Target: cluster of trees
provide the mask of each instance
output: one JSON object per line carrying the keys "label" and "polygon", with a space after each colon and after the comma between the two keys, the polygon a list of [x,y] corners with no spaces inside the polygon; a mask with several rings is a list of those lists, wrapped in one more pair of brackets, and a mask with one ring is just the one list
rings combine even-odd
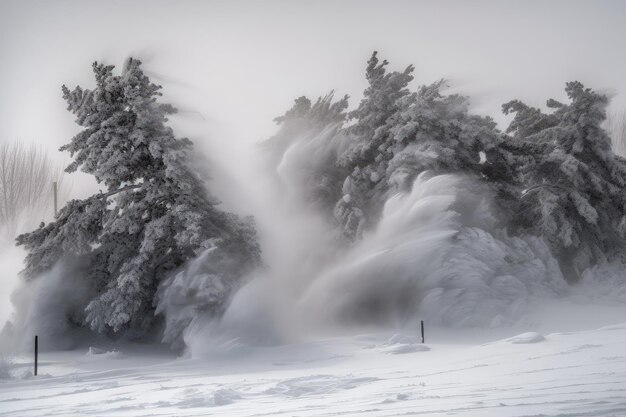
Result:
{"label": "cluster of trees", "polygon": [[[548,99],[546,113],[516,100],[503,104],[503,112],[514,116],[505,132],[500,132],[492,118],[470,114],[468,98],[454,94],[445,94],[445,81],[440,81],[410,91],[413,67],[409,66],[403,71],[387,71],[388,61],[380,61],[375,51],[367,63],[366,74],[368,86],[358,107],[347,113],[347,98],[332,104],[332,96],[321,99],[314,105],[305,97],[298,98],[293,107],[277,120],[283,126],[272,142],[283,141],[299,129],[313,136],[332,125],[345,143],[344,148],[333,155],[334,163],[333,176],[328,178],[328,161],[321,166],[317,178],[324,179],[326,209],[332,210],[336,224],[347,243],[357,240],[379,220],[384,203],[391,194],[410,188],[418,174],[424,171],[436,173],[460,173],[485,183],[493,190],[499,220],[510,233],[539,235],[547,241],[568,281],[578,281],[583,270],[594,264],[622,260],[626,241],[626,161],[611,150],[611,139],[603,127],[608,98],[576,82],[566,83],[567,104]],[[310,200],[318,202],[317,187],[310,187]]]}
{"label": "cluster of trees", "polygon": [[[491,118],[472,114],[467,97],[446,93],[444,80],[412,90],[413,67],[391,72],[375,51],[366,66],[367,87],[357,108],[348,112],[348,96],[335,101],[332,93],[313,102],[304,96],[296,99],[292,108],[275,120],[282,128],[265,146],[280,155],[297,136],[332,135],[335,146],[321,158],[301,188],[309,200],[335,224],[345,246],[357,241],[378,223],[384,203],[391,194],[409,189],[420,172],[459,173],[483,182],[493,191],[497,218],[510,234],[543,236],[570,282],[578,280],[582,271],[593,264],[622,260],[626,242],[626,161],[611,151],[611,140],[603,127],[608,98],[576,82],[566,84],[567,104],[549,100],[547,113],[516,100],[504,104],[503,111],[513,116],[509,127],[502,133]],[[145,334],[156,327],[155,305],[160,285],[174,275],[183,280],[188,276],[179,270],[194,258],[215,266],[186,292],[218,294],[200,307],[219,314],[246,274],[260,264],[261,254],[252,220],[219,210],[217,201],[205,188],[205,178],[194,162],[192,142],[175,136],[166,119],[176,109],[159,101],[161,87],[152,83],[142,71],[140,61],[130,58],[118,76],[113,67],[94,63],[95,89],[63,88],[63,95],[82,130],[61,148],[74,158],[66,172],[82,171],[93,176],[106,189],[85,199],[68,201],[53,221],[18,237],[16,242],[28,251],[24,277],[35,280],[63,259],[78,267],[92,296],[71,319],[102,333]],[[185,323],[173,322],[172,327],[184,328]]]}

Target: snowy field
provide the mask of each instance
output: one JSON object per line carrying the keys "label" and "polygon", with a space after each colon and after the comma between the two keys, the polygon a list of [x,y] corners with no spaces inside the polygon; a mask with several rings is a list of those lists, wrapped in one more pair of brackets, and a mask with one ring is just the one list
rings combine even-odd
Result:
{"label": "snowy field", "polygon": [[[625,323],[584,331],[543,334],[530,332],[485,343],[419,343],[415,335],[366,334],[265,348],[245,348],[234,344],[227,355],[214,355],[202,359],[176,358],[167,353],[153,350],[146,354],[146,346],[131,346],[118,350],[81,349],[67,352],[42,353],[40,361],[40,376],[32,377],[29,357],[13,358],[12,379],[0,381],[0,416],[86,415],[109,416],[331,416],[351,415],[386,416],[417,415],[497,416],[626,416],[626,327]],[[446,339],[443,332],[432,337]]]}

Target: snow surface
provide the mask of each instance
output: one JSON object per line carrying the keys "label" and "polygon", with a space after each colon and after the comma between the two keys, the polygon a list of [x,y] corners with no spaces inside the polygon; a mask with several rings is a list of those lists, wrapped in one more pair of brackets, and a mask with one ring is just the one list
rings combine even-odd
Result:
{"label": "snow surface", "polygon": [[40,360],[40,376],[32,377],[30,360],[25,357],[13,358],[10,380],[0,380],[0,416],[87,415],[110,416],[329,416],[352,415],[383,416],[414,415],[497,416],[626,416],[626,327],[625,323],[586,331],[542,334],[529,332],[483,343],[439,343],[437,339],[418,344],[416,335],[375,333],[322,339],[264,348],[233,349],[201,358],[177,358],[161,350],[140,345],[126,345],[119,353],[106,347],[91,346],[72,351],[42,353]]}
{"label": "snow surface", "polygon": [[507,341],[514,344],[522,344],[537,343],[541,342],[545,340],[544,336],[536,332],[527,332],[522,334],[515,336],[506,340]]}

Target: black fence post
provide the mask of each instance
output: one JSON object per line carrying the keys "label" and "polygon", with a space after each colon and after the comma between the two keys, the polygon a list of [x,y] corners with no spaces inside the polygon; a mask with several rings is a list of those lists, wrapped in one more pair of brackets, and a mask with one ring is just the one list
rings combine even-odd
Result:
{"label": "black fence post", "polygon": [[38,337],[36,334],[34,342],[34,375],[36,376],[38,372]]}
{"label": "black fence post", "polygon": [[425,321],[421,320],[421,342],[423,343],[425,342],[424,331],[424,322]]}

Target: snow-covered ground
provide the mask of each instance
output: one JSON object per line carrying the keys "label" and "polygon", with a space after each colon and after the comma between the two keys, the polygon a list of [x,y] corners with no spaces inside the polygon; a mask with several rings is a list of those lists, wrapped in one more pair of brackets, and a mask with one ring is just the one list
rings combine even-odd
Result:
{"label": "snow-covered ground", "polygon": [[422,346],[415,335],[375,333],[324,339],[266,348],[249,348],[234,344],[222,354],[215,353],[202,359],[176,358],[162,351],[129,345],[116,351],[105,348],[41,354],[39,376],[32,378],[30,358],[13,358],[12,379],[0,381],[0,415],[21,417],[50,415],[147,416],[328,416],[351,415],[386,416],[412,415],[505,416],[626,416],[626,323],[576,332],[515,334],[485,343],[440,343],[436,339],[446,340],[436,331],[426,335],[431,338]]}

